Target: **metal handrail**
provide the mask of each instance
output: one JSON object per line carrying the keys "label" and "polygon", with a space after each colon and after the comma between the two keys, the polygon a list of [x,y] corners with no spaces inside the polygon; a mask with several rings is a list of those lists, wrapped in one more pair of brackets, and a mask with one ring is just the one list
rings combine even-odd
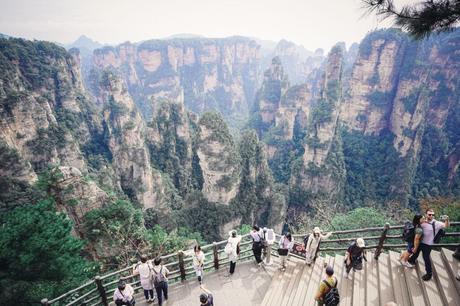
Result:
{"label": "metal handrail", "polygon": [[[132,266],[127,267],[102,276],[98,276],[92,281],[90,281],[81,286],[71,290],[50,301],[44,298],[41,302],[42,305],[50,305],[62,302],[66,298],[90,286],[96,285],[96,289],[93,287],[87,292],[72,300],[63,304],[67,306],[75,305],[79,302],[86,304],[97,299],[99,295],[89,296],[98,292],[103,305],[107,304],[107,294],[115,290],[112,288],[107,288],[117,283],[120,274],[131,270]],[[401,225],[391,226],[387,224],[383,227],[375,227],[349,230],[335,231],[332,235],[382,231],[381,236],[376,236],[362,237],[366,240],[379,240],[379,244],[366,246],[366,249],[376,249],[376,260],[382,249],[403,248],[407,246],[404,244],[384,244],[385,239],[395,239],[402,238],[402,235],[387,235],[388,231],[405,228]],[[183,258],[184,254],[189,252],[180,251],[160,257],[165,260],[178,256],[179,260],[167,263],[166,266],[178,266],[179,269],[172,271],[168,277],[171,282],[175,282],[186,279],[188,275],[192,275],[193,266],[190,265],[191,257]],[[220,265],[225,266],[229,263],[227,254],[223,258],[224,249],[219,247],[225,244],[227,239],[200,247],[203,249],[211,249],[212,251],[206,253],[208,259],[212,254],[212,259],[205,262],[205,269],[213,268],[218,269]],[[326,243],[337,243],[353,241],[357,237],[346,237],[348,238],[322,240],[318,247],[318,251],[337,251],[346,250],[346,247],[339,247],[321,248],[321,244]],[[250,237],[249,233],[242,236],[240,260],[249,259],[252,255],[244,255],[251,252],[251,248],[243,248],[251,244],[251,240],[242,241]],[[447,243],[449,244],[438,244],[434,247],[456,247],[458,244]],[[460,236],[460,232],[448,232],[445,236],[456,237]],[[110,281],[103,284],[103,281],[115,276],[118,276],[116,280]],[[303,237],[306,234],[295,234],[293,239]],[[459,226],[460,222],[450,222],[450,226]],[[276,258],[277,256],[273,249],[274,246],[270,246],[270,251]],[[134,277],[133,275],[121,276],[126,279]],[[291,254],[291,256],[303,258],[295,254]],[[278,233],[275,237],[282,237]],[[139,280],[132,283],[139,284]],[[141,288],[137,285],[136,289]],[[188,262],[187,266],[184,262]]]}

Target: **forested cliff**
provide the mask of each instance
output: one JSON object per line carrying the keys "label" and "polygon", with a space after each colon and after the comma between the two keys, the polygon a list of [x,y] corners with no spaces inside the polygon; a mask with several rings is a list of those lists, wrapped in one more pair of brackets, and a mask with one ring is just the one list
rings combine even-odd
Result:
{"label": "forested cliff", "polygon": [[[459,196],[460,130],[460,31],[438,35],[422,41],[414,41],[397,29],[370,32],[362,42],[347,49],[342,42],[334,46],[324,58],[320,52],[305,55],[289,42],[279,42],[267,70],[261,73],[262,59],[258,43],[248,38],[154,40],[136,44],[129,43],[95,50],[90,62],[82,63],[77,49],[66,50],[51,43],[10,38],[0,40],[0,175],[0,201],[2,214],[46,200],[54,202],[54,209],[70,217],[73,236],[88,241],[85,250],[89,256],[110,261],[118,245],[111,245],[109,237],[113,234],[102,220],[111,220],[122,227],[126,220],[132,220],[133,228],[140,236],[133,248],[152,247],[151,232],[164,230],[182,238],[199,233],[207,241],[217,240],[229,230],[247,224],[257,223],[280,229],[287,222],[294,227],[299,214],[309,223],[320,213],[331,219],[335,213],[358,207],[369,206],[401,211],[407,208],[417,209],[420,202],[427,199],[451,199]],[[295,71],[295,61],[306,64]]]}

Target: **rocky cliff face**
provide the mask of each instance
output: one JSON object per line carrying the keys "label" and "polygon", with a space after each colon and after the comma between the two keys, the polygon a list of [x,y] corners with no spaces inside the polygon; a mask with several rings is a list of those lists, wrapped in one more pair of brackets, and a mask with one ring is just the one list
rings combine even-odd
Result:
{"label": "rocky cliff face", "polygon": [[205,197],[211,202],[215,202],[227,204],[234,198],[237,192],[239,181],[240,160],[233,140],[229,132],[225,123],[221,117],[213,113],[205,113],[200,119],[198,126],[199,131],[197,153],[199,160],[199,165],[201,169],[203,178],[203,185],[202,190]]}
{"label": "rocky cliff face", "polygon": [[344,124],[352,129],[361,131],[367,134],[377,134],[383,129],[387,127],[388,116],[392,109],[392,103],[395,91],[399,81],[399,71],[407,44],[408,38],[396,30],[392,32],[381,31],[373,33],[367,36],[360,45],[360,51],[352,70],[348,94],[342,106],[341,116],[341,120]]}
{"label": "rocky cliff face", "polygon": [[[13,152],[18,161],[14,166],[5,162],[0,163],[3,173],[14,181],[30,184],[37,180],[37,173],[46,170],[50,164],[77,168],[83,175],[88,172],[83,150],[92,134],[97,128],[97,122],[91,121],[94,113],[82,86],[79,68],[74,58],[63,49],[46,42],[32,42],[19,39],[2,39],[0,58],[1,65],[0,96],[0,139],[7,150]],[[20,166],[20,170],[10,171]]]}
{"label": "rocky cliff face", "polygon": [[[290,204],[296,206],[319,202],[322,194],[330,196],[350,206],[372,203],[392,203],[396,205],[414,204],[419,199],[428,195],[437,196],[451,196],[458,193],[458,138],[452,128],[458,122],[458,85],[459,75],[457,50],[458,44],[458,32],[440,35],[424,41],[412,41],[404,34],[397,30],[383,30],[370,33],[359,46],[355,45],[346,51],[341,43],[331,50],[325,63],[305,85],[289,87],[269,86],[269,78],[263,83],[260,92],[275,92],[273,102],[265,103],[263,99],[256,100],[256,107],[252,123],[267,146],[270,167],[278,181],[288,182],[291,189]],[[270,76],[272,71],[282,71],[272,68],[265,75]],[[437,179],[427,179],[434,174]]]}
{"label": "rocky cliff face", "polygon": [[289,82],[287,77],[284,73],[280,58],[276,57],[272,59],[272,63],[269,69],[264,72],[264,80],[260,89],[257,93],[253,111],[252,125],[257,131],[260,137],[267,133],[270,128],[275,124],[276,113],[280,106],[281,99],[289,87]]}
{"label": "rocky cliff face", "polygon": [[[325,62],[311,73],[304,84],[291,86],[279,56],[273,59],[255,99],[249,125],[257,132],[244,132],[238,140],[233,138],[223,117],[214,113],[193,114],[186,107],[200,111],[227,106],[224,118],[250,108],[249,95],[256,81],[257,46],[247,39],[240,38],[217,40],[185,39],[147,42],[137,46],[127,43],[114,48],[104,48],[95,52],[91,79],[92,97],[87,94],[81,80],[78,52],[68,53],[52,44],[12,39],[0,39],[0,192],[0,209],[4,210],[33,201],[38,190],[33,184],[52,167],[63,174],[54,181],[54,190],[46,190],[58,200],[58,206],[74,220],[77,234],[81,234],[78,227],[85,213],[111,201],[108,190],[119,196],[129,198],[150,217],[149,222],[172,230],[188,221],[190,228],[211,235],[224,234],[231,227],[254,222],[281,227],[288,209],[322,212],[341,203],[348,207],[373,204],[414,205],[422,198],[459,196],[460,127],[460,53],[460,31],[435,36],[425,41],[412,41],[400,31],[388,30],[370,33],[361,44],[346,51],[341,43],[332,49]],[[204,229],[197,217],[218,221],[211,229]]]}
{"label": "rocky cliff face", "polygon": [[184,101],[187,108],[197,113],[212,110],[220,111],[231,123],[242,124],[253,101],[258,71],[259,47],[255,42],[249,39],[238,37],[232,37],[225,39],[188,39],[154,40],[144,42],[137,46],[129,43],[122,44],[115,48],[109,47],[96,50],[93,57],[93,78],[98,75],[97,70],[109,68],[115,70],[122,75],[134,100],[146,118],[151,118],[157,104],[163,101]]}
{"label": "rocky cliff face", "polygon": [[133,101],[124,87],[121,80],[109,72],[103,75],[101,92],[103,100],[107,106],[103,113],[104,120],[107,126],[107,136],[108,147],[111,152],[112,158],[112,164],[119,179],[121,189],[134,201],[139,203],[145,208],[152,208],[158,205],[159,199],[158,191],[161,189],[156,185],[158,182],[158,178],[154,176],[150,163],[150,157],[148,149],[145,143],[145,127],[140,114],[137,111]]}
{"label": "rocky cliff face", "polygon": [[320,97],[314,103],[307,118],[308,124],[303,146],[304,150],[301,160],[297,165],[293,172],[290,184],[296,189],[301,189],[305,192],[316,196],[316,199],[327,195],[328,201],[332,201],[342,197],[345,180],[345,172],[342,153],[340,136],[337,130],[340,107],[342,100],[342,75],[345,50],[340,46],[335,46],[330,52],[326,61],[326,65],[321,84]]}

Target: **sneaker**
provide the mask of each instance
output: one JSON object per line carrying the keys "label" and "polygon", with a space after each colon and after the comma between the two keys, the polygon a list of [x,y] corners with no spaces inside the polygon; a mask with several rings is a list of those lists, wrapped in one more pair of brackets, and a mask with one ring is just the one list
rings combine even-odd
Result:
{"label": "sneaker", "polygon": [[351,280],[351,278],[348,272],[347,274],[346,272],[345,277],[346,279]]}
{"label": "sneaker", "polygon": [[426,274],[422,276],[422,279],[425,281],[429,281],[432,277],[432,275],[430,274]]}
{"label": "sneaker", "polygon": [[415,266],[409,263],[410,262],[405,262],[403,265],[408,268],[414,268]]}

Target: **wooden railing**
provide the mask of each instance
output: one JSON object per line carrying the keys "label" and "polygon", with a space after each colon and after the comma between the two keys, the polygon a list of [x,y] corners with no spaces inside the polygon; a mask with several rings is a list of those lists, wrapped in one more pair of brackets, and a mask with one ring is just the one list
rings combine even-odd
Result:
{"label": "wooden railing", "polygon": [[[132,265],[123,269],[101,276],[96,276],[93,280],[58,297],[52,300],[44,299],[41,302],[42,305],[63,305],[67,306],[76,305],[85,305],[89,306],[102,305],[107,306],[115,290],[119,279],[123,279],[130,283],[136,291],[141,289],[140,282],[137,276],[132,276]],[[406,244],[400,243],[395,243],[395,240],[402,241],[401,231],[404,226],[391,226],[387,224],[383,227],[378,227],[340,231],[334,232],[332,236],[337,236],[337,239],[332,239],[322,240],[319,246],[319,252],[330,252],[343,251],[347,249],[349,243],[359,237],[363,238],[366,242],[366,249],[375,249],[374,256],[377,260],[383,249],[402,249],[406,247]],[[179,252],[161,257],[164,265],[169,269],[170,273],[168,277],[170,284],[186,280],[195,274],[192,263],[192,257],[187,255],[188,252],[179,251]],[[228,257],[224,252],[224,250],[227,240],[222,241],[202,246],[202,250],[206,257],[204,270],[216,270],[223,266],[229,266],[229,261]],[[239,260],[246,260],[252,257],[252,242],[250,236],[247,234],[242,236],[241,249]],[[459,241],[452,243],[435,244],[435,248],[442,247],[453,248],[457,246]],[[270,246],[269,251],[273,256],[278,257],[277,251],[278,243]],[[460,232],[451,232],[446,234],[446,237],[460,237]],[[294,240],[302,241],[305,234],[301,235],[293,235]],[[451,222],[452,227],[459,226],[460,222]],[[381,234],[368,236],[363,234],[379,232]],[[303,258],[292,253],[291,256]],[[332,247],[322,247],[327,244]],[[278,239],[281,236],[276,233]],[[397,234],[393,233],[398,230]],[[386,244],[386,241],[391,242]]]}

